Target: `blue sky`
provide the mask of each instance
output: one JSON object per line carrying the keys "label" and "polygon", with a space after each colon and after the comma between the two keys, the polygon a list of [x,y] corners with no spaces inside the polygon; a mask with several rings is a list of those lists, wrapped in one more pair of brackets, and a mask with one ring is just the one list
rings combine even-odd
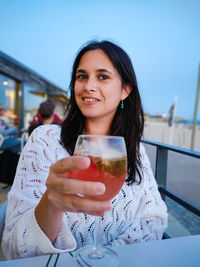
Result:
{"label": "blue sky", "polygon": [[[177,95],[176,115],[192,120],[197,86],[198,68],[200,61],[200,0],[194,0],[103,0],[99,1],[91,0],[80,1],[76,0],[71,1],[65,0],[32,0],[28,1],[22,0],[0,0],[0,50],[8,54],[34,70],[55,84],[64,89],[68,88],[72,64],[77,51],[81,45],[91,39],[108,39],[123,47],[131,57],[138,81],[145,112],[153,114],[167,114],[175,96]],[[197,117],[200,119],[200,106]]]}

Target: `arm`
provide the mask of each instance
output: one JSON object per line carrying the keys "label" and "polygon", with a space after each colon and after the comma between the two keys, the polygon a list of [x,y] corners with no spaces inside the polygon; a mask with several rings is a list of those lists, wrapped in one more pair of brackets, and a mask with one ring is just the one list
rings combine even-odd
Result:
{"label": "arm", "polygon": [[18,134],[19,132],[16,128],[12,127],[6,122],[5,123],[4,135],[7,136]]}
{"label": "arm", "polygon": [[62,159],[55,164],[51,166],[49,175],[46,183],[47,189],[41,200],[36,208],[35,213],[37,221],[41,228],[45,233],[53,244],[56,241],[62,221],[62,216],[64,211],[71,212],[83,212],[88,214],[97,215],[103,215],[104,211],[110,209],[110,202],[96,201],[90,200],[86,198],[79,197],[77,194],[92,196],[94,195],[103,194],[105,190],[105,186],[100,183],[88,182],[67,178],[67,171],[74,169],[84,169],[88,167],[90,163],[89,159],[84,157],[71,157]]}
{"label": "arm", "polygon": [[3,126],[0,125],[0,133],[5,136],[7,136],[17,134],[19,133],[17,129],[13,127],[10,126],[6,121],[2,120],[1,119],[1,124],[2,122]]}
{"label": "arm", "polygon": [[5,130],[4,132],[5,136],[15,135],[19,134],[19,131],[15,128],[10,126],[10,128]]}
{"label": "arm", "polygon": [[[78,165],[69,158],[65,158],[69,156],[60,144],[58,147],[59,134],[51,136],[50,132],[45,130],[45,125],[36,129],[30,137],[22,153],[20,158],[14,183],[8,197],[8,204],[5,227],[3,238],[2,247],[6,258],[11,259],[21,257],[27,257],[49,253],[55,253],[66,252],[75,249],[76,243],[68,227],[66,219],[63,219],[63,211],[68,210],[76,212],[87,211],[88,203],[83,201],[77,195],[79,188],[81,193],[93,190],[93,194],[96,194],[95,190],[91,188],[91,183],[84,183],[76,180],[72,181],[66,177],[66,172],[70,159],[73,165]],[[89,205],[93,213],[102,212],[105,208],[102,203],[92,203],[89,201]],[[70,188],[69,195],[74,189],[76,194],[70,197],[65,190]],[[88,163],[88,159],[86,162],[81,167],[86,167]],[[64,169],[65,176],[61,173]],[[80,162],[79,166],[81,168]]]}
{"label": "arm", "polygon": [[5,131],[3,127],[0,126],[0,135],[1,133],[4,137],[4,131]]}

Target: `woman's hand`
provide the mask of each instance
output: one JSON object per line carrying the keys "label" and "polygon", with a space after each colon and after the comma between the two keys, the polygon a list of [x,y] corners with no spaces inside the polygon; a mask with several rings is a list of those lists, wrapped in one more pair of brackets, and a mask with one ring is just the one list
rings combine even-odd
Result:
{"label": "woman's hand", "polygon": [[69,170],[79,170],[88,168],[90,164],[90,159],[86,157],[74,156],[68,158],[64,158],[58,161],[58,162],[51,166],[50,171],[48,178],[46,182],[47,190],[46,192],[48,200],[61,211],[63,212],[67,211],[72,212],[80,212],[87,213],[93,215],[103,215],[105,211],[109,210],[111,207],[110,201],[99,201],[88,199],[85,197],[81,197],[81,195],[88,196],[94,196],[98,195],[103,194],[105,190],[105,186],[103,183],[95,182],[90,182],[73,179],[68,178],[67,175]]}
{"label": "woman's hand", "polygon": [[67,172],[70,170],[75,170],[86,169],[90,164],[89,158],[85,157],[80,157],[76,156],[62,159],[56,163],[51,166],[49,175],[46,182],[47,189],[35,210],[35,216],[38,224],[42,230],[48,237],[52,243],[54,243],[58,234],[62,221],[63,212],[81,212],[99,216],[103,215],[105,211],[109,210],[111,207],[110,201],[98,201],[85,198],[87,197],[82,197],[79,195],[84,195],[93,196],[103,194],[105,190],[104,184],[97,182],[90,182],[67,178]]}

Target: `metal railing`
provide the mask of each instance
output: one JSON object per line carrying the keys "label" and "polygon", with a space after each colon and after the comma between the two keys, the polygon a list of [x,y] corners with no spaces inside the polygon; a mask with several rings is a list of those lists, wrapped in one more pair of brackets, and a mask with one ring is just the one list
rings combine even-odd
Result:
{"label": "metal railing", "polygon": [[[156,148],[156,155],[155,174],[155,178],[158,184],[158,187],[162,197],[165,201],[165,196],[166,196],[172,199],[180,205],[187,209],[196,215],[200,217],[200,207],[199,207],[193,203],[179,195],[174,192],[173,192],[166,187],[167,174],[168,156],[168,151],[172,151],[181,154],[187,155],[187,156],[200,159],[200,153],[198,152],[169,145],[165,145],[165,144],[145,139],[142,139],[142,142],[149,145],[157,147]],[[167,239],[170,236],[166,236]]]}

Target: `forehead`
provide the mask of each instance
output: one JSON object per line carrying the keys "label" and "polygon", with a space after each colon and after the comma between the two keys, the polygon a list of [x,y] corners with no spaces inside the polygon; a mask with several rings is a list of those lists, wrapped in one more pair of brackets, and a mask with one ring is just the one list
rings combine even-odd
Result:
{"label": "forehead", "polygon": [[114,68],[113,64],[109,58],[105,53],[105,52],[100,49],[95,49],[97,50],[91,50],[84,53],[79,63],[78,69],[79,68],[85,68],[83,69],[90,68],[95,68],[99,69],[100,68],[104,68],[115,69],[115,66]]}

